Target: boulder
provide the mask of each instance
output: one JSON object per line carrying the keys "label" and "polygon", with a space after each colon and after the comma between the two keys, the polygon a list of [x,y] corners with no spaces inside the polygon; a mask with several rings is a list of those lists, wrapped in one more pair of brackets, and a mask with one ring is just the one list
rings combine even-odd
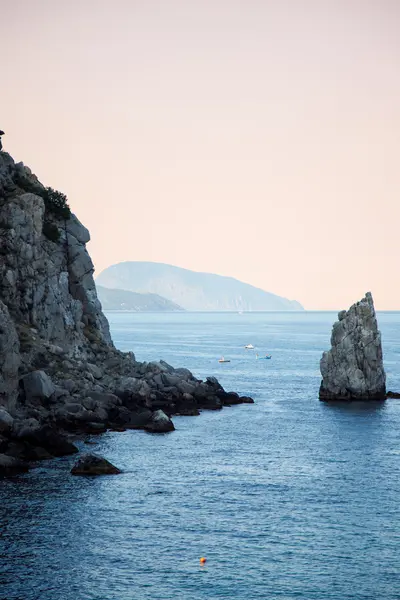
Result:
{"label": "boulder", "polygon": [[53,395],[51,396],[51,400],[53,403],[64,402],[68,399],[69,399],[70,395],[69,391],[65,388],[56,386]]}
{"label": "boulder", "polygon": [[174,425],[169,417],[161,410],[156,410],[151,416],[150,421],[143,427],[146,431],[154,433],[163,433],[171,431],[175,429]]}
{"label": "boulder", "polygon": [[63,381],[63,388],[67,390],[71,395],[79,389],[77,382],[72,379],[67,379]]}
{"label": "boulder", "polygon": [[[150,422],[152,418],[153,414],[151,411],[145,408],[136,410],[138,411],[132,412],[128,421],[123,425],[128,429],[144,429]],[[162,412],[161,410],[156,412]]]}
{"label": "boulder", "polygon": [[71,470],[71,474],[76,475],[105,475],[120,474],[121,471],[104,458],[93,454],[85,454],[79,458]]}
{"label": "boulder", "polygon": [[22,421],[16,420],[14,421],[13,430],[14,437],[18,439],[24,439],[29,437],[35,432],[40,429],[40,424],[38,420],[32,417],[26,419],[20,420]]}
{"label": "boulder", "polygon": [[78,448],[65,437],[65,436],[49,425],[44,425],[23,436],[19,434],[19,439],[23,439],[29,442],[33,446],[43,448],[49,452],[52,456],[60,456],[73,454],[78,452]]}
{"label": "boulder", "polygon": [[10,476],[15,475],[19,473],[26,473],[29,469],[29,465],[25,462],[17,458],[3,454],[0,454],[0,476]]}
{"label": "boulder", "polygon": [[172,373],[176,370],[170,364],[163,360],[160,360],[159,362],[161,366],[164,370],[164,372]]}
{"label": "boulder", "polygon": [[220,392],[219,391],[218,396],[221,400],[224,406],[228,406],[241,403],[241,400],[238,394],[234,392]]}
{"label": "boulder", "polygon": [[196,382],[181,380],[176,386],[176,387],[182,394],[187,393],[187,394],[191,394],[195,393],[196,387]]}
{"label": "boulder", "polygon": [[213,377],[208,377],[206,378],[206,382],[210,385],[216,390],[223,390],[223,389],[216,377],[212,376]]}
{"label": "boulder", "polygon": [[324,352],[320,364],[322,379],[319,394],[320,400],[328,401],[335,400],[384,400],[386,396],[386,378],[383,363],[381,336],[379,331],[372,296],[370,292],[363,299],[355,304],[347,311],[341,311],[338,315],[338,320],[333,326],[331,338],[331,348],[328,352]]}
{"label": "boulder", "polygon": [[103,433],[107,431],[107,427],[104,423],[96,422],[92,421],[94,422],[87,421],[89,422],[81,423],[80,426],[80,431],[81,431],[88,434],[98,434]]}
{"label": "boulder", "polygon": [[245,403],[254,404],[254,399],[248,396],[242,396],[240,397],[241,403]]}
{"label": "boulder", "polygon": [[31,401],[34,399],[48,399],[55,392],[55,388],[49,376],[43,370],[36,370],[23,377],[22,381],[27,401]]}
{"label": "boulder", "polygon": [[29,442],[25,441],[12,441],[7,447],[6,454],[25,461],[35,461],[44,460],[52,458],[52,455],[48,451],[43,448],[39,446],[32,446]]}
{"label": "boulder", "polygon": [[113,394],[109,393],[101,393],[93,391],[88,394],[88,397],[92,398],[96,403],[107,410],[115,406],[121,406],[121,399],[117,396]]}
{"label": "boulder", "polygon": [[87,368],[90,374],[96,379],[101,379],[103,375],[103,374],[100,368],[96,365],[89,363],[87,364]]}
{"label": "boulder", "polygon": [[6,434],[10,433],[13,427],[14,420],[12,416],[5,410],[0,408],[0,434]]}
{"label": "boulder", "polygon": [[193,379],[193,375],[192,374],[188,369],[184,368],[178,368],[174,370],[174,374],[178,375],[181,378],[186,380]]}
{"label": "boulder", "polygon": [[197,404],[199,408],[207,410],[221,410],[223,406],[221,399],[216,395],[210,395],[197,400]]}
{"label": "boulder", "polygon": [[254,403],[253,399],[247,396],[240,396],[234,392],[225,392],[221,387],[221,390],[217,391],[216,394],[221,401],[224,406],[228,406],[245,403]]}

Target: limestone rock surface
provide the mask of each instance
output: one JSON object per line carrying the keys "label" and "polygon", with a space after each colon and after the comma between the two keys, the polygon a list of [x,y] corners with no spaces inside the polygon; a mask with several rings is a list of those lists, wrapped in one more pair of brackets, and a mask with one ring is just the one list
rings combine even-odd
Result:
{"label": "limestone rock surface", "polygon": [[386,398],[386,378],[383,363],[381,336],[378,327],[373,300],[371,293],[367,293],[363,299],[355,304],[347,311],[341,311],[338,315],[338,320],[333,326],[331,338],[331,348],[328,352],[324,352],[320,364],[322,379],[319,395],[320,399],[325,401],[334,400],[381,400]]}

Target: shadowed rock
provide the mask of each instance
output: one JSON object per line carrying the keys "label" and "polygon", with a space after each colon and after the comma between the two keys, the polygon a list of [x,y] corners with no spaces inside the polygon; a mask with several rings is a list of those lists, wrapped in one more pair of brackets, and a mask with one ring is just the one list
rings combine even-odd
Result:
{"label": "shadowed rock", "polygon": [[367,293],[363,299],[355,304],[347,311],[341,311],[338,315],[339,320],[334,324],[331,339],[332,348],[328,352],[324,352],[320,364],[322,379],[319,394],[320,400],[328,401],[333,400],[384,400],[386,396],[386,378],[383,363],[381,337],[378,327],[371,293]]}
{"label": "shadowed rock", "polygon": [[76,475],[109,475],[122,473],[121,471],[104,458],[93,454],[87,454],[80,457],[74,466],[71,470],[71,474]]}
{"label": "shadowed rock", "polygon": [[161,410],[158,410],[153,413],[149,422],[144,426],[145,430],[154,433],[162,433],[166,432],[173,431],[175,428],[170,418]]}
{"label": "shadowed rock", "polygon": [[23,461],[19,459],[12,456],[8,456],[4,454],[0,454],[0,476],[11,476],[19,473],[23,473],[29,471],[29,465]]}

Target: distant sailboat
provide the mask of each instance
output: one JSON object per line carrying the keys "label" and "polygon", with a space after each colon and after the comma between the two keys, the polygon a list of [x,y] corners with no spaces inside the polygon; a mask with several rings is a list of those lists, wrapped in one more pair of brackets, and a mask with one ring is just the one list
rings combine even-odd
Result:
{"label": "distant sailboat", "polygon": [[231,361],[228,359],[226,359],[222,356],[219,360],[218,362],[221,363],[228,363]]}
{"label": "distant sailboat", "polygon": [[248,344],[243,347],[246,349],[253,349],[255,348],[254,345],[250,344]]}

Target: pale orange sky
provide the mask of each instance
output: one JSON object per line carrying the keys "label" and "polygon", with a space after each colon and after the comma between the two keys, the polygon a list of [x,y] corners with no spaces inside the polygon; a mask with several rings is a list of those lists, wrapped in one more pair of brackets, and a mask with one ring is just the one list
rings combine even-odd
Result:
{"label": "pale orange sky", "polygon": [[400,2],[396,0],[39,0],[0,0],[1,41],[0,66],[0,128],[5,130],[4,148],[33,169],[43,182],[65,192],[74,211],[91,231],[90,251],[98,273],[107,266],[123,260],[150,260],[231,276],[302,303],[308,309],[345,308],[371,289],[378,309],[400,309],[399,245],[400,211]]}

